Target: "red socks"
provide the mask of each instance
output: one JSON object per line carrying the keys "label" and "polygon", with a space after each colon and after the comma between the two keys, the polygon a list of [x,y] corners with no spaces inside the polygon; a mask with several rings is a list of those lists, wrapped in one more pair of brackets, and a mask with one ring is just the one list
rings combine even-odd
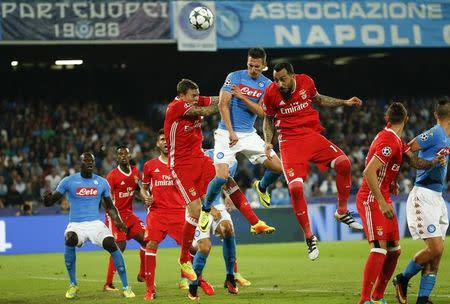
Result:
{"label": "red socks", "polygon": [[154,292],[155,279],[156,265],[156,255],[157,251],[152,249],[147,249],[145,252],[145,280],[147,288],[147,292],[149,291]]}
{"label": "red socks", "polygon": [[304,232],[305,238],[309,238],[313,235],[310,226],[308,213],[306,201],[304,197],[303,183],[300,179],[298,180],[294,179],[293,181],[288,184],[288,186],[291,196],[291,201],[295,215],[298,221]]}
{"label": "red socks", "polygon": [[255,214],[251,206],[248,202],[245,196],[240,189],[238,185],[235,185],[227,191],[232,201],[235,206],[247,220],[252,226],[256,224],[259,220],[258,216]]}
{"label": "red socks", "polygon": [[363,304],[366,301],[371,301],[371,295],[373,287],[382,270],[384,262],[386,258],[386,250],[379,248],[372,248],[368,257],[365,267],[364,271],[362,288],[361,292],[361,296],[359,304]]}
{"label": "red socks", "polygon": [[388,248],[388,250],[384,264],[381,272],[378,278],[372,297],[375,301],[384,298],[384,294],[386,287],[390,280],[395,270],[400,253],[401,253],[400,246],[399,247]]}
{"label": "red socks", "polygon": [[350,193],[351,183],[351,165],[350,161],[347,156],[341,155],[333,161],[331,165],[334,169],[336,173],[336,186],[338,194],[338,208],[337,210],[340,215],[347,213],[347,204]]}
{"label": "red socks", "polygon": [[181,247],[180,258],[180,263],[185,263],[189,261],[191,261],[190,249],[194,238],[195,232],[198,222],[198,218],[195,218],[191,216],[187,216],[186,220],[184,224],[182,233],[183,235]]}
{"label": "red socks", "polygon": [[116,268],[115,267],[114,262],[111,256],[110,255],[109,260],[107,274],[106,281],[105,285],[110,285],[113,283],[113,279],[116,272]]}
{"label": "red socks", "polygon": [[140,253],[139,251],[140,257],[140,265],[139,276],[143,278],[145,278],[145,259],[146,249],[142,247],[140,247]]}

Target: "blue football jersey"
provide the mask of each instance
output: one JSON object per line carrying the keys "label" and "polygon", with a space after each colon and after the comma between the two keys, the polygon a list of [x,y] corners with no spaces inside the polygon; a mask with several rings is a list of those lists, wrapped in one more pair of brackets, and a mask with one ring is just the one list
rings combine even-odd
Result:
{"label": "blue football jersey", "polygon": [[[221,89],[221,90],[230,92],[233,85],[238,86],[243,94],[255,103],[259,103],[264,94],[265,90],[272,81],[263,75],[261,75],[256,79],[251,78],[248,74],[247,70],[240,70],[230,73],[227,77]],[[241,132],[245,132],[249,133],[254,131],[254,125],[256,118],[256,114],[249,110],[245,103],[238,99],[237,97],[233,96],[230,103],[230,115],[231,121],[234,131]],[[223,120],[221,120],[218,127],[221,129],[227,130]]]}
{"label": "blue football jersey", "polygon": [[99,204],[101,201],[102,197],[110,197],[110,187],[108,183],[104,178],[94,174],[88,179],[82,177],[80,173],[78,173],[64,178],[59,184],[56,191],[64,195],[67,191],[67,198],[70,205],[69,222],[79,222],[99,220]]}
{"label": "blue football jersey", "polygon": [[[230,176],[233,178],[237,170],[237,167],[238,163],[236,162],[234,162],[232,166],[229,168]],[[221,204],[221,194],[219,193],[214,200],[212,204],[214,206],[220,204]],[[206,150],[205,153],[207,156],[213,160],[214,158],[214,149],[208,149],[210,150]]]}
{"label": "blue football jersey", "polygon": [[450,138],[445,133],[444,129],[439,125],[435,125],[433,128],[417,136],[416,139],[421,148],[418,155],[421,158],[429,160],[433,160],[436,155],[445,155],[447,163],[445,166],[438,165],[424,170],[417,170],[417,174],[415,182],[416,186],[424,187],[437,192],[442,192],[446,177],[450,148]]}

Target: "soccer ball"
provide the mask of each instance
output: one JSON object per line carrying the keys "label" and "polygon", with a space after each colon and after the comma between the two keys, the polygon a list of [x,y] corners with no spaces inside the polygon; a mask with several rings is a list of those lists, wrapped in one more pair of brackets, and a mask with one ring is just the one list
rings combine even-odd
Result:
{"label": "soccer ball", "polygon": [[194,8],[190,13],[189,17],[189,21],[193,28],[200,31],[204,31],[207,30],[212,27],[214,20],[214,16],[212,12],[209,8],[202,6],[201,6]]}

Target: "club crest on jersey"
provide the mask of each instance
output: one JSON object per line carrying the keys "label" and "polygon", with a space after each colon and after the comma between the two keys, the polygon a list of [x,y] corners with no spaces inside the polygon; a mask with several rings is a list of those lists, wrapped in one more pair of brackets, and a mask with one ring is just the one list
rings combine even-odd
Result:
{"label": "club crest on jersey", "polygon": [[383,234],[383,227],[381,226],[377,226],[376,229],[377,230],[377,234],[378,236],[382,236]]}
{"label": "club crest on jersey", "polygon": [[303,89],[299,91],[300,98],[301,97],[304,101],[307,97],[307,94],[305,89]]}
{"label": "club crest on jersey", "polygon": [[258,85],[259,87],[263,88],[264,87],[264,83],[263,82],[259,82]]}
{"label": "club crest on jersey", "polygon": [[387,156],[386,157],[390,156],[392,151],[390,147],[386,146],[382,148],[382,152],[383,156]]}
{"label": "club crest on jersey", "polygon": [[190,188],[189,191],[191,195],[191,196],[195,196],[196,194],[195,188]]}
{"label": "club crest on jersey", "polygon": [[289,177],[293,177],[295,174],[294,169],[293,168],[289,168],[286,172],[286,173]]}

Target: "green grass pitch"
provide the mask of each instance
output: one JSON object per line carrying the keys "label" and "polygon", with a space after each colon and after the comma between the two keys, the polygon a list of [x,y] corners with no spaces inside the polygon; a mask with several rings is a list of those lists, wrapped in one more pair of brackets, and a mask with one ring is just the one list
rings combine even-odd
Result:
{"label": "green grass pitch", "polygon": [[[253,283],[248,287],[241,287],[238,295],[228,295],[223,288],[223,282],[225,278],[221,247],[213,247],[204,275],[216,288],[216,296],[208,297],[200,291],[201,303],[301,303],[334,304],[357,303],[362,277],[362,270],[369,250],[366,241],[354,241],[352,242],[340,242],[320,243],[320,258],[312,263],[307,257],[305,244],[293,243],[250,245],[238,245],[238,256],[240,272]],[[77,299],[67,301],[64,297],[68,282],[62,254],[48,254],[0,256],[0,303],[16,304],[21,303],[62,303],[66,302],[81,303],[142,303],[145,290],[145,285],[136,281],[138,266],[138,251],[130,250],[125,253],[129,279],[137,297],[133,299],[124,299],[120,293],[106,293],[102,291],[106,270],[108,256],[106,252],[77,252],[77,273],[80,289]],[[177,258],[180,249],[160,249],[157,258],[157,298],[154,303],[187,303],[186,291],[177,289],[179,274]],[[441,261],[441,265],[432,299],[435,304],[450,303],[450,256],[448,248]],[[423,246],[422,241],[402,240],[402,253],[396,273],[403,268],[415,252]],[[410,302],[415,304],[420,276],[416,276],[410,289]],[[386,298],[389,303],[395,303],[392,284],[388,284]],[[116,285],[121,286],[116,274]]]}

